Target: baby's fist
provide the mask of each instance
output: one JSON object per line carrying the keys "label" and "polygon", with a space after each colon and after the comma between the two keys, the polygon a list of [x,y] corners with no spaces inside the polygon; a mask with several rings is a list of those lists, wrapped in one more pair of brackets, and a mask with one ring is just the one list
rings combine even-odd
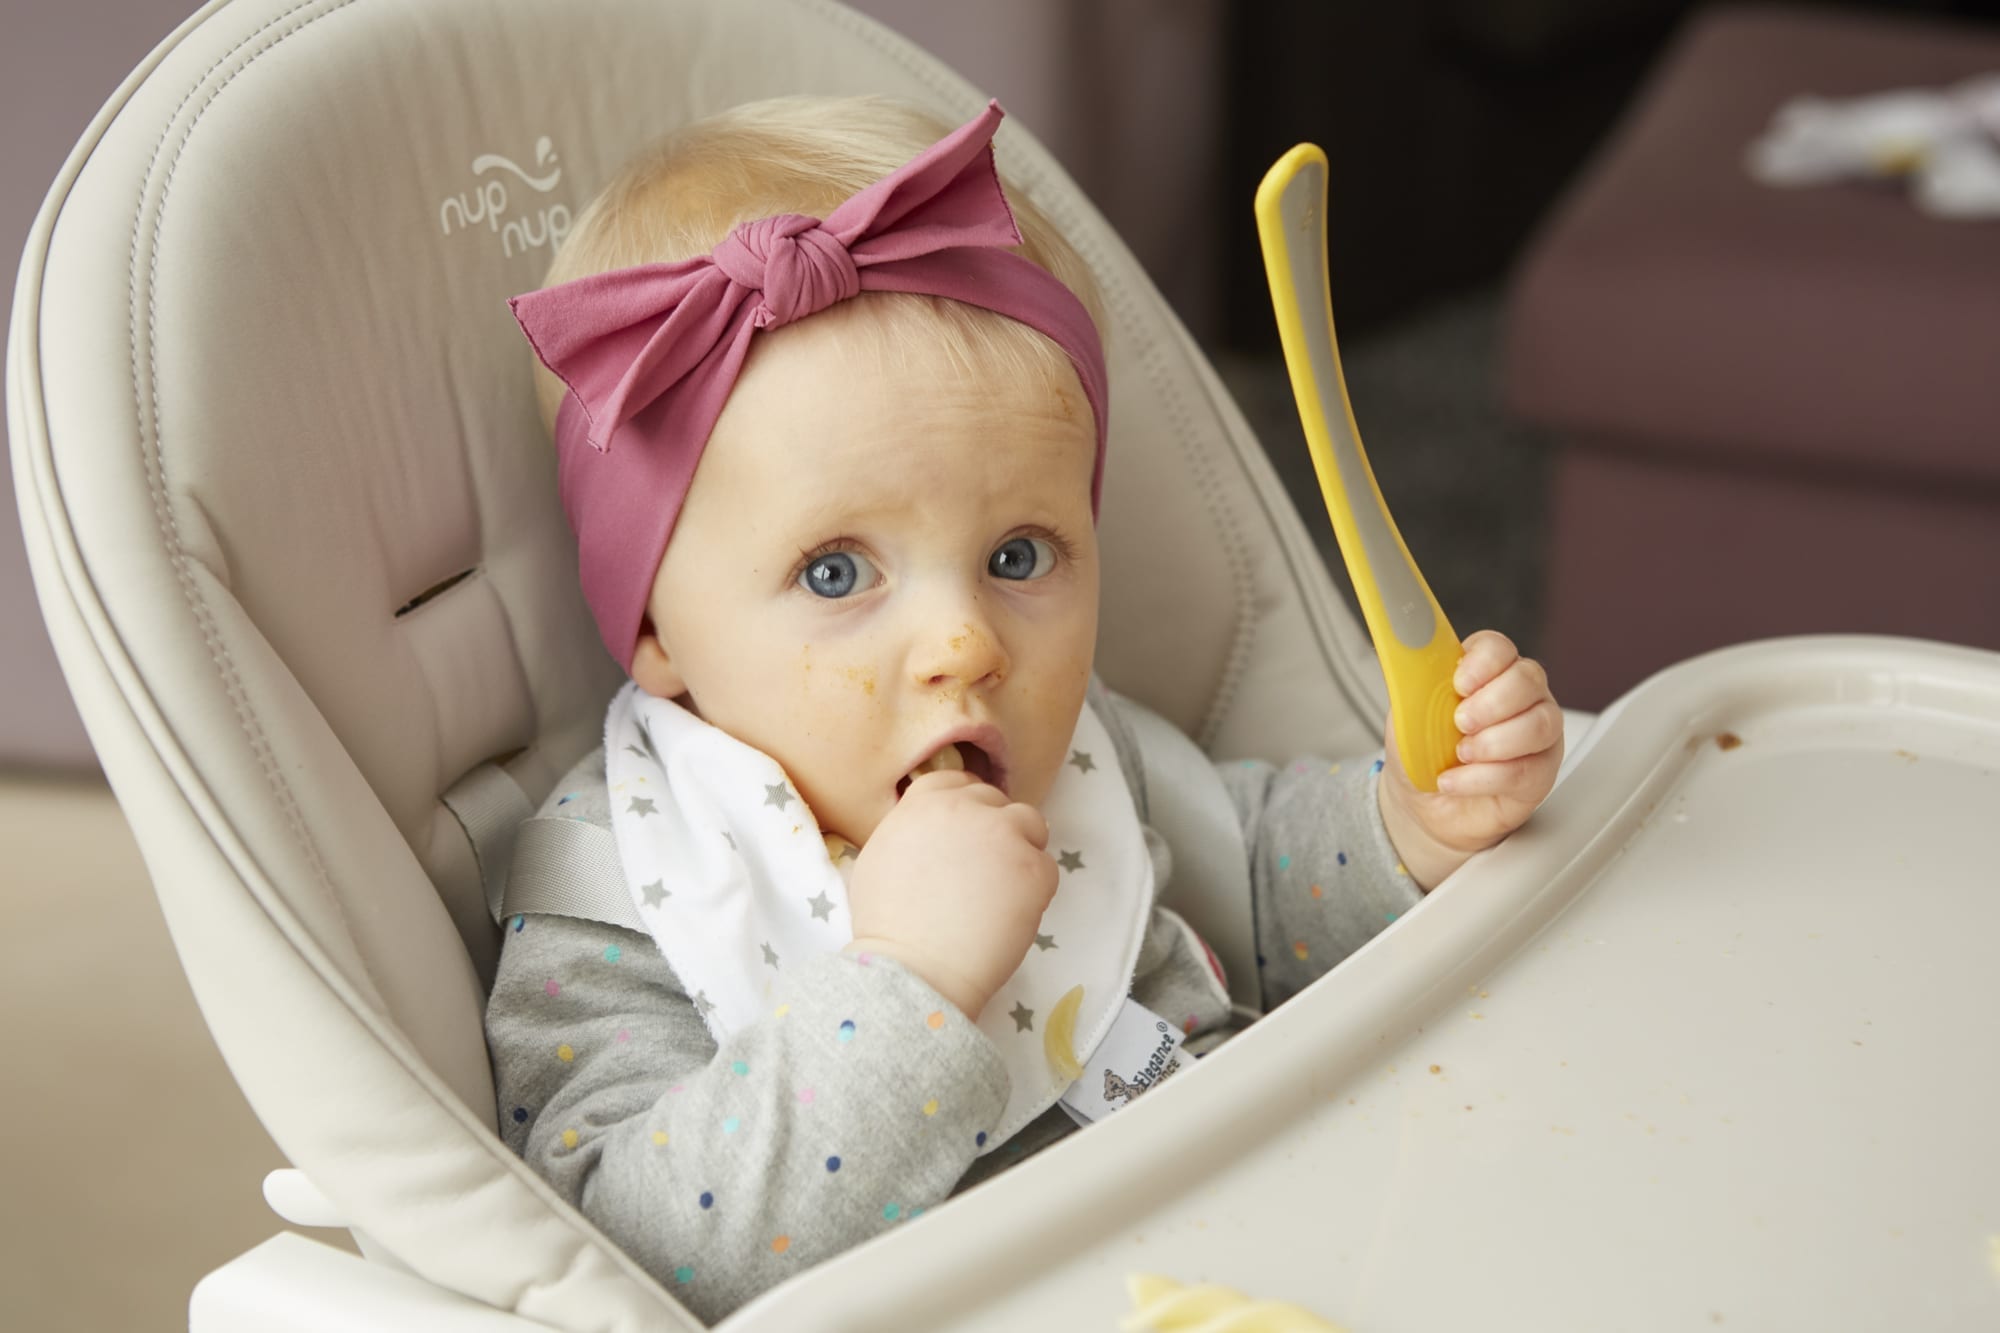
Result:
{"label": "baby's fist", "polygon": [[1392,726],[1386,739],[1389,758],[1379,792],[1385,826],[1411,874],[1426,889],[1441,880],[1472,854],[1494,844],[1521,826],[1552,789],[1563,756],[1563,718],[1540,664],[1521,656],[1511,640],[1494,631],[1482,629],[1467,638],[1452,681],[1462,700],[1454,715],[1462,737],[1457,749],[1458,764],[1440,774],[1436,793],[1420,793],[1410,784],[1397,754]]}
{"label": "baby's fist", "polygon": [[1046,850],[1048,827],[1040,812],[963,771],[929,772],[912,781],[896,807],[881,821],[855,864],[849,890],[855,937],[850,950],[880,952],[900,961],[976,1021],[988,999],[1018,968],[1057,889],[1058,869]]}

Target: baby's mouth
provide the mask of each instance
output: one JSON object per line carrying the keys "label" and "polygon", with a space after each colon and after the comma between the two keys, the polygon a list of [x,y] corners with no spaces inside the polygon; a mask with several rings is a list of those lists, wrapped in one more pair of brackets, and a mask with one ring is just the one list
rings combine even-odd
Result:
{"label": "baby's mouth", "polygon": [[1001,776],[991,758],[981,747],[968,741],[946,744],[915,767],[897,783],[896,791],[899,799],[915,779],[927,773],[945,771],[966,771],[980,781],[999,787]]}

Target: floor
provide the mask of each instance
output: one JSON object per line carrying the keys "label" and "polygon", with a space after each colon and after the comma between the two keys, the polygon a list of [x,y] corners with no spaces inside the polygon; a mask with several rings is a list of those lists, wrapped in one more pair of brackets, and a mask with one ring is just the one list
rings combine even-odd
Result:
{"label": "floor", "polygon": [[201,1275],[280,1229],[259,1193],[263,1175],[284,1163],[226,1073],[178,967],[142,861],[119,809],[102,783],[0,776],[0,848],[6,849],[0,891],[0,1005],[9,1039],[0,1092],[11,1151],[0,1182],[0,1283],[7,1327],[51,1333],[185,1329],[188,1293]]}
{"label": "floor", "polygon": [[[0,913],[0,1005],[11,1041],[1,1095],[15,1152],[0,1189],[0,1280],[9,1326],[42,1331],[184,1329],[188,1292],[202,1274],[280,1229],[260,1198],[260,1179],[283,1161],[230,1081],[181,976],[137,849],[109,792],[96,782],[0,775]],[[1532,653],[1536,636],[1544,453],[1535,439],[1498,420],[1491,389],[1500,300],[1488,291],[1432,311],[1346,350],[1349,388],[1378,479],[1410,546],[1460,634],[1485,624],[1503,629]],[[1221,366],[1345,588],[1282,366],[1240,360]]]}

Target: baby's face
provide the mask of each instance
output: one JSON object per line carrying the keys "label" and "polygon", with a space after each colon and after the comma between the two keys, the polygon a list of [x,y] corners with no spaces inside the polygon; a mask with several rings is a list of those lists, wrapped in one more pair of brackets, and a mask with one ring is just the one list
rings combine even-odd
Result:
{"label": "baby's face", "polygon": [[760,338],[710,440],[654,583],[633,676],[649,692],[688,701],[705,720],[778,759],[824,829],[862,845],[899,798],[904,779],[947,744],[956,742],[968,769],[1016,799],[1039,805],[1063,765],[1091,671],[1098,606],[1098,556],[1090,502],[1096,423],[1078,382],[1066,365],[1059,390],[1026,373],[973,378],[931,347],[878,349],[867,329],[857,344],[842,307]]}

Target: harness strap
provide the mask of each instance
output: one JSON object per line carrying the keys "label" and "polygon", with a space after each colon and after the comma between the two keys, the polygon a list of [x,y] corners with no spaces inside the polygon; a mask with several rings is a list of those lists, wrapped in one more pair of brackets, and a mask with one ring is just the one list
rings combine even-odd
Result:
{"label": "harness strap", "polygon": [[542,913],[582,918],[646,934],[648,929],[639,917],[624,876],[614,833],[608,828],[571,818],[538,816],[522,822],[514,851],[511,873],[504,889],[503,915]]}
{"label": "harness strap", "polygon": [[491,761],[479,764],[439,797],[462,827],[470,843],[478,867],[489,913],[499,920],[518,828],[534,813],[534,805],[511,776]]}

